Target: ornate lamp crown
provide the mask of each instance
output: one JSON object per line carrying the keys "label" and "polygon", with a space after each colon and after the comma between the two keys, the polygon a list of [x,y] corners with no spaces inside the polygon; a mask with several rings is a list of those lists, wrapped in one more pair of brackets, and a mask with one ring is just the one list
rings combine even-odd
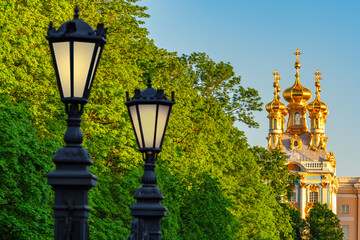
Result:
{"label": "ornate lamp crown", "polygon": [[135,93],[133,98],[130,98],[128,92],[126,92],[127,98],[127,102],[126,102],[133,127],[140,152],[153,152],[157,153],[161,151],[162,144],[166,129],[172,105],[175,104],[174,97],[174,92],[172,92],[172,100],[168,100],[162,89],[154,89],[151,85],[151,80],[149,77],[148,82],[148,88],[142,91],[135,89]]}
{"label": "ornate lamp crown", "polygon": [[94,77],[95,77],[96,71],[106,39],[107,28],[104,28],[102,23],[97,25],[97,29],[95,30],[88,24],[79,18],[79,9],[76,5],[74,19],[63,24],[62,24],[58,30],[55,29],[51,21],[46,38],[49,42],[59,89],[62,101],[65,103],[86,103],[89,96]]}

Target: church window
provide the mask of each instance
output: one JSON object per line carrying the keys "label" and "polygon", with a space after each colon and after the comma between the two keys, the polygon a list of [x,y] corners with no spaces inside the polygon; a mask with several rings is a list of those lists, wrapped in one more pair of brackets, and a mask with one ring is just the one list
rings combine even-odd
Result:
{"label": "church window", "polygon": [[318,202],[318,192],[310,192],[309,197],[309,202]]}
{"label": "church window", "polygon": [[274,129],[277,129],[277,119],[275,117],[274,122]]}
{"label": "church window", "polygon": [[342,205],[341,209],[341,213],[344,214],[349,214],[349,205]]}
{"label": "church window", "polygon": [[344,234],[343,239],[345,240],[349,240],[349,225],[342,225],[342,230]]}
{"label": "church window", "polygon": [[297,111],[294,115],[294,124],[296,125],[300,125],[300,117],[298,112]]}

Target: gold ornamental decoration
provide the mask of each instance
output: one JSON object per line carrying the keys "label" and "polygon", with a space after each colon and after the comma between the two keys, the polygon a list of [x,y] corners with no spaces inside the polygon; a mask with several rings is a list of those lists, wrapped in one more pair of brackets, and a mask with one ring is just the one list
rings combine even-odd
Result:
{"label": "gold ornamental decoration", "polygon": [[300,209],[297,202],[290,202],[290,203],[292,206],[293,207],[300,211]]}
{"label": "gold ornamental decoration", "polygon": [[300,188],[306,188],[307,184],[308,183],[302,182],[300,182]]}
{"label": "gold ornamental decoration", "polygon": [[302,149],[302,141],[300,137],[296,134],[291,138],[291,147],[290,145],[291,150],[295,150],[294,149],[298,150],[298,151]]}
{"label": "gold ornamental decoration", "polygon": [[322,188],[328,188],[326,187],[330,184],[326,182],[322,182],[322,184],[321,182]]}
{"label": "gold ornamental decoration", "polygon": [[318,188],[318,185],[314,184],[311,184],[309,188],[311,190],[309,191],[313,191],[316,192]]}
{"label": "gold ornamental decoration", "polygon": [[270,150],[269,149],[273,150],[278,149],[282,149],[282,134],[268,134],[270,135],[266,138],[268,141],[268,148],[266,149]]}
{"label": "gold ornamental decoration", "polygon": [[327,158],[330,163],[330,165],[333,167],[331,168],[335,168],[336,164],[336,160],[333,152],[329,152],[328,154],[327,152]]}
{"label": "gold ornamental decoration", "polygon": [[311,133],[310,138],[309,148],[307,149],[311,149],[317,152],[318,151],[322,149],[324,149],[326,153],[327,152],[326,147],[326,143],[328,139],[328,137],[325,137],[324,134],[316,133]]}
{"label": "gold ornamental decoration", "polygon": [[312,209],[314,205],[314,203],[312,202],[308,202],[305,209],[305,213],[307,217],[308,217],[310,209]]}

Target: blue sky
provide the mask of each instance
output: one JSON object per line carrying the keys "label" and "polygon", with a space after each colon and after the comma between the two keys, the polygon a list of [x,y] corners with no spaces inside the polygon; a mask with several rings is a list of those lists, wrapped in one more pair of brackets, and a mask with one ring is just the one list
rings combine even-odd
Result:
{"label": "blue sky", "polygon": [[[151,17],[146,20],[145,26],[150,32],[149,37],[154,40],[158,47],[183,54],[189,54],[193,52],[205,52],[215,61],[230,62],[234,68],[236,75],[240,75],[244,86],[257,89],[265,105],[273,99],[273,72],[276,68],[281,76],[280,85],[282,91],[291,86],[295,80],[295,72],[294,63],[296,58],[292,54],[298,47],[303,54],[300,58],[301,66],[300,73],[300,80],[302,84],[313,92],[312,102],[315,96],[314,77],[313,73],[318,69],[322,73],[321,88],[321,100],[328,105],[329,113],[326,126],[327,146],[328,151],[334,152],[337,160],[337,176],[360,176],[360,158],[357,151],[360,147],[360,56],[360,1],[307,0],[299,1],[277,0],[225,0],[221,1],[209,0],[144,0],[139,4],[148,6]],[[265,109],[260,113],[256,113],[256,120],[261,125],[259,129],[250,129],[242,124],[235,124],[239,128],[244,130],[250,144],[266,147],[267,143],[265,138],[268,132],[268,124],[267,113]]]}

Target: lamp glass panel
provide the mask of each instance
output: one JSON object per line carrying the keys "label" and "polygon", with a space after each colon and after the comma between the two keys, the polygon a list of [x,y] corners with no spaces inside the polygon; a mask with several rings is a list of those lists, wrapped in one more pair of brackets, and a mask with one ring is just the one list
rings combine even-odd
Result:
{"label": "lamp glass panel", "polygon": [[81,42],[76,42],[75,40],[74,45],[74,97],[79,97],[79,98],[83,97],[83,95],[87,78],[90,70],[90,66],[95,46],[95,43]]}
{"label": "lamp glass panel", "polygon": [[57,43],[53,43],[53,47],[55,58],[56,63],[60,80],[61,87],[62,89],[63,97],[71,97],[70,82],[70,43],[68,42],[55,42]]}
{"label": "lamp glass panel", "polygon": [[101,47],[99,46],[97,50],[96,56],[93,67],[92,72],[88,86],[88,90],[89,88],[90,90],[91,84],[93,80],[94,75],[97,63],[98,63],[100,51],[101,51]]}
{"label": "lamp glass panel", "polygon": [[156,104],[140,104],[138,105],[140,116],[140,120],[141,122],[145,148],[153,148],[154,146],[155,123],[156,117]]}
{"label": "lamp glass panel", "polygon": [[157,124],[156,135],[155,148],[160,148],[162,140],[164,133],[167,120],[169,112],[170,107],[165,105],[159,105],[158,116]]}
{"label": "lamp glass panel", "polygon": [[135,105],[129,107],[130,116],[132,120],[133,124],[134,131],[138,140],[139,147],[142,148],[143,148],[143,145],[141,136],[139,123],[138,116],[137,112],[136,107]]}

